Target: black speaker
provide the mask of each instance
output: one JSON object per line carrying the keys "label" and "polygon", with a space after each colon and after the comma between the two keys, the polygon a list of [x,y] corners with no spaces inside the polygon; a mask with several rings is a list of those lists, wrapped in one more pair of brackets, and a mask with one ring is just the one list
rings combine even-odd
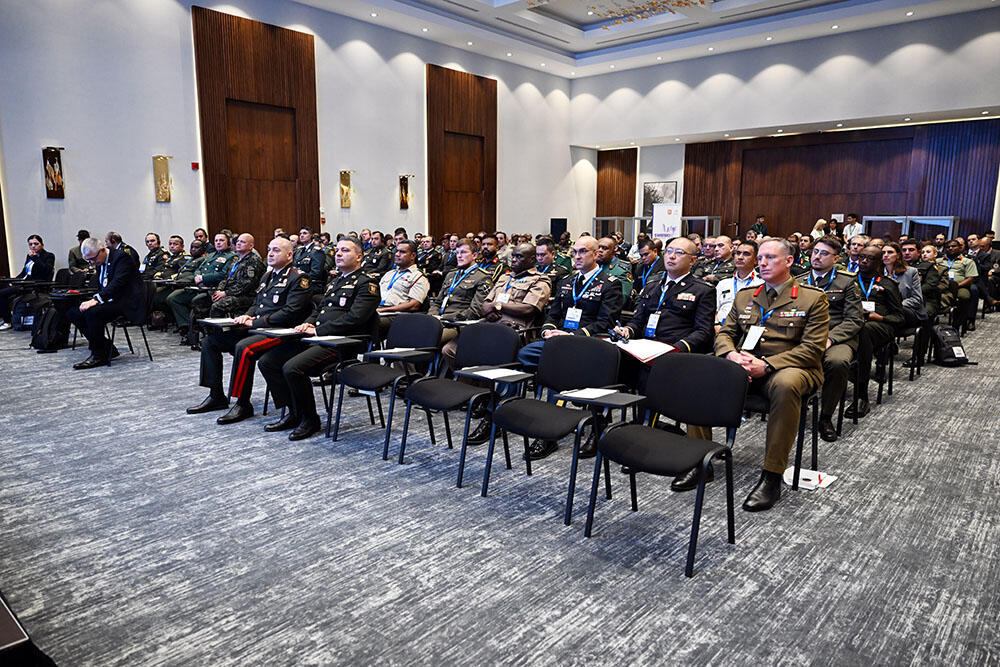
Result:
{"label": "black speaker", "polygon": [[558,241],[561,235],[567,231],[568,220],[565,218],[550,218],[550,235],[554,240]]}

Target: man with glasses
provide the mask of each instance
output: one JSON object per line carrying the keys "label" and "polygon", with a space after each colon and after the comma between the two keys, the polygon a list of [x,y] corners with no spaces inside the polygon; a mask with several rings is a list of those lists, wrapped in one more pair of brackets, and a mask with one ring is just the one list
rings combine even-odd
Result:
{"label": "man with glasses", "polygon": [[[651,240],[645,239],[639,243],[639,265],[636,272],[637,283],[634,288],[636,298],[648,286],[659,280],[665,271],[665,264],[655,243]],[[690,262],[694,263],[694,255]]]}
{"label": "man with glasses", "polygon": [[860,269],[859,258],[860,253],[868,244],[868,237],[861,235],[855,235],[849,239],[847,251],[847,255],[843,259],[842,264],[847,271],[854,274],[858,273]]}
{"label": "man with glasses", "polygon": [[95,281],[98,292],[94,297],[80,304],[78,309],[69,309],[68,317],[89,342],[90,356],[84,361],[74,364],[73,368],[79,370],[108,365],[110,358],[117,355],[117,351],[105,335],[105,325],[122,315],[134,321],[144,309],[145,289],[138,270],[138,263],[124,248],[104,248],[98,239],[88,238],[81,245],[81,252],[84,259],[96,267]]}
{"label": "man with glasses", "polygon": [[825,292],[829,306],[830,327],[823,359],[824,381],[822,392],[819,426],[819,434],[825,441],[834,442],[838,438],[832,422],[832,416],[846,390],[850,366],[858,347],[858,336],[864,323],[861,292],[858,287],[856,275],[834,266],[841,251],[840,241],[832,236],[824,236],[815,242],[811,254],[811,271],[799,278],[800,283],[820,288]]}

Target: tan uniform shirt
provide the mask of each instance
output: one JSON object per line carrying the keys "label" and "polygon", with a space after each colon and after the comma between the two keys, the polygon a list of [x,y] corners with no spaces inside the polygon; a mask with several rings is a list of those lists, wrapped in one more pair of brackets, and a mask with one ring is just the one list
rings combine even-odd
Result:
{"label": "tan uniform shirt", "polygon": [[[551,295],[551,283],[548,276],[539,273],[533,268],[517,277],[510,273],[501,275],[484,300],[495,303],[503,303],[505,299],[511,303],[523,303],[537,308],[540,313],[545,310]],[[500,322],[510,323],[520,327],[530,326],[531,322],[502,313]]]}

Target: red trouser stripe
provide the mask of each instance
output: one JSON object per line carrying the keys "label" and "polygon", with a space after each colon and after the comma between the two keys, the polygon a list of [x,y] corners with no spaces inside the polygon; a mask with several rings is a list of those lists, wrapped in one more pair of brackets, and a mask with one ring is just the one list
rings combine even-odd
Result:
{"label": "red trouser stripe", "polygon": [[240,358],[233,389],[232,390],[232,396],[237,399],[241,397],[242,390],[250,364],[254,354],[261,353],[280,344],[280,339],[274,338],[266,338],[266,339],[252,343],[245,348]]}

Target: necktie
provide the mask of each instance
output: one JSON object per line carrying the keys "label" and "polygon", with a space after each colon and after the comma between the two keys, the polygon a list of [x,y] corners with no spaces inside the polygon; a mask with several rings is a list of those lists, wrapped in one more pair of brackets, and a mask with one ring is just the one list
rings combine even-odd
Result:
{"label": "necktie", "polygon": [[777,298],[778,295],[776,290],[773,288],[768,288],[767,291],[769,305],[773,303]]}

